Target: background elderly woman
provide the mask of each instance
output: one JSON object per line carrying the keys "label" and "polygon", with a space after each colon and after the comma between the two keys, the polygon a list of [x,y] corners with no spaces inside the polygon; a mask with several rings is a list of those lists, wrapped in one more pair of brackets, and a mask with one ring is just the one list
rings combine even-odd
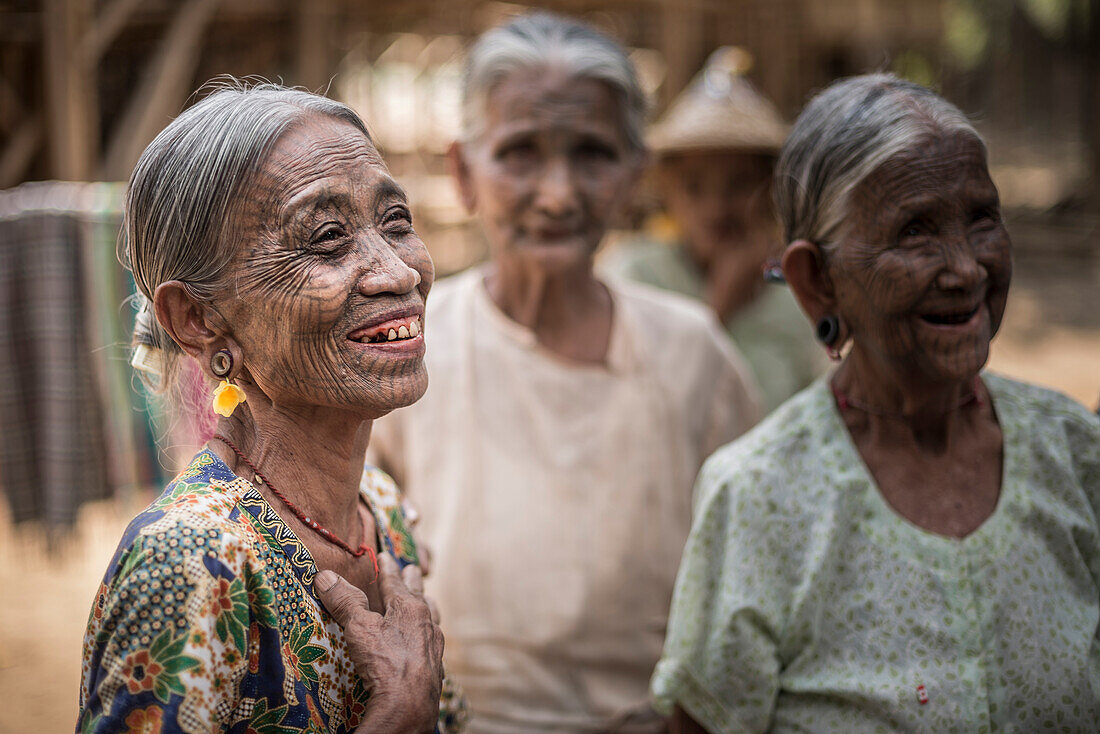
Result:
{"label": "background elderly woman", "polygon": [[[128,187],[125,221],[128,262],[146,302],[135,332],[138,365],[157,368],[168,387],[183,357],[193,358],[212,381],[222,380],[213,407],[221,414],[215,439],[126,530],[94,603],[85,642],[79,731],[320,731],[421,732],[432,729],[439,709],[442,639],[419,592],[416,549],[409,541],[395,485],[381,472],[361,472],[372,419],[419,398],[426,386],[420,318],[434,272],[425,247],[413,230],[404,192],[394,183],[360,119],[344,105],[304,92],[266,86],[219,90],[181,115],[144,151]],[[322,608],[315,592],[355,634],[348,638]],[[365,591],[376,614],[367,611],[364,597],[333,571]]]}
{"label": "background elderly woman", "polygon": [[654,694],[665,710],[677,706],[679,731],[743,732],[1002,731],[1093,731],[1100,718],[1100,423],[1082,407],[1057,393],[980,372],[1003,314],[1012,268],[1011,249],[980,137],[958,109],[922,87],[883,74],[840,81],[813,99],[797,122],[776,169],[776,197],[789,242],[783,270],[822,340],[834,353],[851,344],[839,369],[786,403],[749,435],[716,453],[700,475],[695,523],[679,574],[666,651],[653,682]]}
{"label": "background elderly woman", "polygon": [[645,730],[662,726],[646,704],[647,680],[660,653],[676,566],[690,525],[692,480],[709,450],[744,431],[756,418],[755,397],[739,358],[711,315],[699,304],[643,286],[609,287],[592,276],[592,257],[610,221],[630,194],[643,166],[643,98],[632,67],[619,45],[582,24],[544,14],[527,15],[485,34],[469,53],[465,79],[465,136],[450,155],[465,206],[480,216],[491,247],[491,263],[440,284],[429,313],[431,386],[422,402],[377,424],[372,448],[423,511],[424,537],[435,553],[431,594],[439,600],[448,641],[447,665],[469,697],[474,732]]}
{"label": "background elderly woman", "polygon": [[623,276],[704,300],[712,308],[744,356],[759,386],[768,412],[813,381],[827,366],[789,288],[765,283],[763,273],[766,262],[781,255],[780,238],[771,203],[772,169],[789,128],[775,108],[744,76],[751,62],[746,51],[726,46],[713,52],[702,70],[650,130],[647,139],[656,157],[656,182],[666,214],[655,218],[645,239],[606,252],[599,269],[610,276]]}

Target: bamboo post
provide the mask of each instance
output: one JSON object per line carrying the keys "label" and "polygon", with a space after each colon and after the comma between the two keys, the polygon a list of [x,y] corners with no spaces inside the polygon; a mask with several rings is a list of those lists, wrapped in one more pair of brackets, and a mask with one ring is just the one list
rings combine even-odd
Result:
{"label": "bamboo post", "polygon": [[92,174],[98,139],[98,113],[96,97],[96,76],[94,67],[84,64],[78,48],[91,18],[91,0],[44,0],[43,27],[48,143],[51,177],[64,180],[88,180]]}
{"label": "bamboo post", "polygon": [[112,135],[101,171],[102,180],[122,180],[126,178],[144,148],[181,108],[190,90],[201,50],[203,34],[218,5],[221,0],[189,0],[182,4],[170,23],[168,32],[147,68]]}

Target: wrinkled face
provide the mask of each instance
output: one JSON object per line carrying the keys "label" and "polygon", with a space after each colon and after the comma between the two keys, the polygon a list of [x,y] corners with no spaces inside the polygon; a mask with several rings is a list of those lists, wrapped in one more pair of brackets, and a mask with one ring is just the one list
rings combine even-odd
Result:
{"label": "wrinkled face", "polygon": [[675,154],[663,160],[660,167],[660,180],[663,200],[682,231],[688,247],[697,261],[705,265],[725,249],[741,247],[756,234],[764,232],[777,236],[769,199],[773,162],[769,156],[747,153],[706,151]]}
{"label": "wrinkled face", "polygon": [[848,227],[828,261],[827,271],[833,283],[840,312],[853,334],[856,349],[881,366],[919,380],[938,383],[967,379],[977,374],[988,358],[989,344],[1001,322],[1012,272],[1011,244],[1000,215],[998,193],[988,173],[984,150],[972,133],[954,132],[927,138],[912,149],[888,160],[855,189],[849,207]]}
{"label": "wrinkled face", "polygon": [[405,194],[391,177],[376,149],[361,132],[346,122],[320,115],[308,117],[286,132],[271,150],[226,231],[242,240],[225,300],[216,304],[241,347],[249,378],[276,404],[339,407],[371,418],[416,401],[427,387],[422,335],[424,304],[434,276],[428,250],[413,229]]}
{"label": "wrinkled face", "polygon": [[589,263],[611,220],[628,199],[640,171],[641,155],[630,147],[623,126],[624,114],[620,103],[606,83],[590,79],[575,79],[555,69],[516,72],[499,83],[487,98],[483,135],[464,147],[467,174],[461,183],[467,200],[478,211],[495,257],[518,257],[548,269],[568,268]]}

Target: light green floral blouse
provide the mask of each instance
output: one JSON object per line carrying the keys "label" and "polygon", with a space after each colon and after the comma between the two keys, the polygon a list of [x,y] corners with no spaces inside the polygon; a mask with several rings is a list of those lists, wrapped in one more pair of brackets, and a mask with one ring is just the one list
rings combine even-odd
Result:
{"label": "light green floral blouse", "polygon": [[954,539],[924,531],[896,514],[879,494],[842,421],[824,378],[797,395],[746,436],[718,451],[706,464],[697,483],[694,524],[679,573],[664,654],[651,685],[658,709],[668,713],[676,703],[711,732],[977,732],[1100,731],[1100,421],[1081,406],[1052,391],[985,374],[1005,440],[1002,492],[995,512],[966,539]]}

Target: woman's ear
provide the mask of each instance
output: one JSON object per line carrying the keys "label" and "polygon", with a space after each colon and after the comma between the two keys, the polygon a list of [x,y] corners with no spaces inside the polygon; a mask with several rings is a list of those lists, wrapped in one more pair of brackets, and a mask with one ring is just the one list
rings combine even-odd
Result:
{"label": "woman's ear", "polygon": [[476,192],[466,158],[466,150],[464,144],[459,141],[455,141],[449,146],[446,157],[448,170],[455,184],[460,199],[468,214],[474,214],[476,210]]}
{"label": "woman's ear", "polygon": [[184,352],[197,360],[206,368],[213,353],[226,346],[226,337],[207,320],[207,308],[192,296],[185,284],[180,281],[174,280],[162,283],[155,289],[153,301],[154,312],[158,321],[173,340],[179,345]]}
{"label": "woman's ear", "polygon": [[785,280],[797,299],[803,311],[815,326],[824,316],[837,315],[837,306],[831,282],[825,270],[824,258],[820,246],[807,240],[796,240],[788,245],[782,257],[782,268]]}

